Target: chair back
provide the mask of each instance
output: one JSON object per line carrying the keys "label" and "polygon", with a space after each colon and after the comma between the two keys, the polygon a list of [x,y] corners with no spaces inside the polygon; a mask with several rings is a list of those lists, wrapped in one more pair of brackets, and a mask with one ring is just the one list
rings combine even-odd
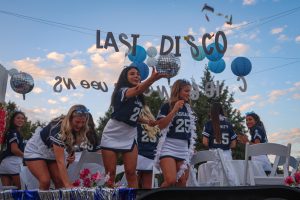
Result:
{"label": "chair back", "polygon": [[[299,166],[299,162],[295,157],[291,156],[290,155],[289,161],[289,165],[287,166],[292,168],[290,175],[292,175],[297,171]],[[277,156],[276,159],[279,159],[278,164],[278,166],[281,166],[285,164],[286,160],[286,158],[285,157]]]}
{"label": "chair back", "polygon": [[[249,167],[249,157],[253,156],[266,155],[273,155],[283,157],[285,158],[284,167],[283,165],[284,176],[286,177],[288,174],[288,168],[290,156],[291,147],[291,143],[286,146],[281,144],[271,143],[260,143],[258,144],[254,144],[252,145],[246,144],[245,153],[245,159],[244,180],[244,184],[246,184]],[[268,176],[270,177],[274,177],[274,173],[273,172],[277,170],[279,159],[275,159],[275,161],[273,164],[272,170],[270,175]]]}

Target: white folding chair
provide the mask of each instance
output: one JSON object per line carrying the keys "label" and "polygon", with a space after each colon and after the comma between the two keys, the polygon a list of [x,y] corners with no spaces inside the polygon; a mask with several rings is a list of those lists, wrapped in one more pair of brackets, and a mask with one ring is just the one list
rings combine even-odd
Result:
{"label": "white folding chair", "polygon": [[124,165],[117,165],[116,170],[116,176],[117,176],[122,173],[124,173],[121,178],[119,182],[122,186],[127,186],[127,181],[125,173]]}
{"label": "white folding chair", "polygon": [[[291,173],[289,170],[289,175],[294,175],[294,174],[298,169],[299,165],[299,161],[295,158],[296,157],[290,156],[288,168],[288,171],[291,167],[292,168]],[[283,166],[285,164],[286,160],[286,158],[285,157],[277,156],[276,155],[275,161],[276,163],[276,159],[279,159],[278,164],[278,166]],[[277,175],[275,169],[273,173],[273,170],[272,170],[271,174]]]}
{"label": "white folding chair", "polygon": [[158,178],[157,180],[156,175],[162,174],[162,172],[153,165],[152,176],[152,184],[151,182],[152,188],[158,188],[159,187],[158,182]]}
{"label": "white folding chair", "polygon": [[[196,152],[193,156],[191,160],[191,165],[194,165],[205,162],[210,161],[214,161],[216,165],[221,168],[223,173],[219,173],[222,175],[218,178],[218,185],[223,186],[224,186],[227,179],[226,174],[224,167],[224,160],[223,153],[218,149],[215,151],[205,150]],[[201,164],[198,166],[197,173],[197,180],[199,185],[210,185],[210,184],[202,182],[201,179],[201,174],[199,173],[200,171]]]}
{"label": "white folding chair", "polygon": [[100,171],[101,174],[104,174],[104,166],[101,153],[97,152],[93,152],[83,151],[79,160],[78,163],[73,163],[76,165],[74,169],[69,174],[71,181],[74,181],[79,178],[80,170],[84,169],[82,168],[86,168],[90,169],[94,174],[96,171]]}
{"label": "white folding chair", "polygon": [[[270,143],[260,143],[258,144],[254,144],[252,145],[246,144],[245,155],[244,181],[245,185],[247,181],[248,172],[249,173],[250,179],[250,185],[283,185],[284,183],[284,177],[288,176],[288,168],[290,156],[291,147],[291,143],[286,146],[280,144]],[[254,156],[258,156],[261,155],[274,155],[278,156],[285,157],[285,162],[283,167],[284,175],[283,177],[274,176],[274,173],[272,173],[268,176],[255,176],[253,172],[253,169],[249,160],[249,157]],[[278,166],[279,160],[279,159],[275,160],[274,164],[273,162],[272,172],[276,170]]]}

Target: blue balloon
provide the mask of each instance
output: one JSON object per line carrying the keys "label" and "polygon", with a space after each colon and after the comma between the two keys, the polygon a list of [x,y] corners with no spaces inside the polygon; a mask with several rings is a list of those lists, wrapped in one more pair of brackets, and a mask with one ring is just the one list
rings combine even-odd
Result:
{"label": "blue balloon", "polygon": [[146,51],[142,46],[136,45],[136,54],[134,57],[132,54],[132,48],[130,51],[128,55],[129,60],[133,62],[140,63],[141,63],[145,60],[147,55]]}
{"label": "blue balloon", "polygon": [[217,61],[209,61],[208,65],[208,69],[213,72],[216,73],[220,73],[224,71],[226,65],[224,60],[222,59],[221,59]]}
{"label": "blue balloon", "polygon": [[138,68],[141,78],[141,81],[145,80],[148,76],[149,74],[149,68],[145,63],[141,62],[134,62],[130,64],[130,66],[134,66]]}
{"label": "blue balloon", "polygon": [[[205,57],[205,53],[202,46],[200,45],[196,47],[199,49],[199,55],[196,57],[193,56],[193,53],[192,55],[193,59],[197,61],[200,61],[204,59]],[[191,47],[192,52],[195,53],[196,53],[196,50],[195,49]]]}
{"label": "blue balloon", "polygon": [[[216,49],[216,45],[217,44],[213,43],[209,45],[208,44],[207,49],[209,52],[210,48],[213,48],[213,50],[211,54],[209,55],[206,54],[207,59],[211,61],[217,61],[221,59],[224,55],[224,54],[218,52],[217,47]],[[222,51],[224,48],[220,43],[219,46]]]}
{"label": "blue balloon", "polygon": [[244,76],[248,75],[251,71],[252,67],[252,65],[249,59],[245,57],[238,57],[234,59],[231,64],[231,69],[234,75],[235,74],[237,76]]}

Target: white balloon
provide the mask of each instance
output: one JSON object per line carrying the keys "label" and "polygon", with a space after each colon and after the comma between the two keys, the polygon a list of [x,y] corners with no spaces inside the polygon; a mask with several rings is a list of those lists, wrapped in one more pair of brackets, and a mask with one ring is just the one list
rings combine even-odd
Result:
{"label": "white balloon", "polygon": [[152,57],[148,57],[146,63],[149,67],[157,66],[157,59]]}
{"label": "white balloon", "polygon": [[148,48],[147,51],[147,55],[150,57],[155,57],[157,54],[157,49],[154,47],[152,46]]}
{"label": "white balloon", "polygon": [[19,73],[17,69],[13,68],[9,70],[8,71],[9,75],[12,76],[15,74]]}

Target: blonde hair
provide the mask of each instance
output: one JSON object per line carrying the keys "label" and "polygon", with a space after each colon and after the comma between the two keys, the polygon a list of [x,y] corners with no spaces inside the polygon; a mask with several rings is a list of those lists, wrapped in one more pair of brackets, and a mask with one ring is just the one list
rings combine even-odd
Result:
{"label": "blonde hair", "polygon": [[78,140],[78,139],[82,142],[88,141],[87,140],[86,134],[89,128],[88,127],[88,120],[89,116],[88,114],[88,110],[85,106],[78,104],[77,105],[73,105],[69,110],[66,116],[62,118],[61,123],[61,138],[64,142],[66,146],[66,150],[68,153],[72,153],[73,151],[73,147],[76,141],[72,132],[73,127],[71,126],[71,122],[73,118],[77,116],[81,116],[86,117],[86,120],[85,125],[76,135],[76,140]]}
{"label": "blonde hair", "polygon": [[191,86],[190,82],[184,79],[179,79],[175,81],[172,87],[171,91],[171,95],[169,100],[170,108],[171,109],[172,109],[177,101],[180,100],[180,92],[183,87],[188,85]]}
{"label": "blonde hair", "polygon": [[[149,138],[155,138],[155,137],[160,130],[157,125],[153,127],[148,125],[149,124],[141,124],[142,127],[146,132]],[[151,112],[148,106],[146,105],[144,105],[142,111],[141,109],[140,117],[141,117],[147,120],[156,120],[152,113]]]}

